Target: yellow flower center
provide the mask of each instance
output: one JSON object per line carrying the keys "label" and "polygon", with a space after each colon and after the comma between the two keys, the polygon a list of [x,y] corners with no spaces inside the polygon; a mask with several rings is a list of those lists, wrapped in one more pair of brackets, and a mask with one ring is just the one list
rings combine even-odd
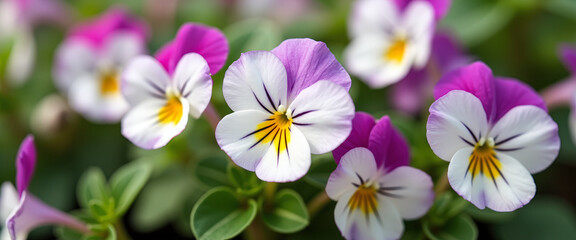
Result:
{"label": "yellow flower center", "polygon": [[159,122],[163,124],[167,124],[171,123],[175,125],[179,122],[182,117],[183,113],[183,107],[181,102],[178,96],[173,94],[168,94],[167,101],[165,105],[159,110],[158,114],[158,118]]}
{"label": "yellow flower center", "polygon": [[119,85],[119,75],[117,71],[115,70],[105,70],[100,73],[100,91],[102,95],[110,95],[119,93],[120,88]]}
{"label": "yellow flower center", "polygon": [[258,124],[254,136],[257,140],[257,143],[273,143],[278,154],[287,149],[288,144],[290,141],[290,128],[293,122],[290,110],[286,110],[286,109],[282,104],[276,112],[263,122]]}
{"label": "yellow flower center", "polygon": [[480,174],[491,177],[493,181],[494,180],[502,175],[500,170],[502,166],[500,162],[497,158],[494,149],[494,140],[491,138],[486,139],[482,137],[479,142],[475,146],[473,151],[469,158],[469,165],[467,171],[472,174],[473,178]]}
{"label": "yellow flower center", "polygon": [[402,62],[403,59],[405,54],[406,46],[406,42],[405,38],[396,38],[385,52],[384,56],[385,60],[393,62],[398,63]]}
{"label": "yellow flower center", "polygon": [[376,198],[377,191],[376,187],[370,184],[361,184],[357,189],[350,199],[348,204],[350,211],[356,210],[358,209],[362,211],[366,215],[368,215],[377,212],[378,202]]}

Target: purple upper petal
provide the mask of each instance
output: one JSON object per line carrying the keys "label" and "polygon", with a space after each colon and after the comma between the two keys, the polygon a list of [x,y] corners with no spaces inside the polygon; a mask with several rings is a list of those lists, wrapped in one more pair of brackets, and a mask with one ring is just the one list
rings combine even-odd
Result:
{"label": "purple upper petal", "polygon": [[432,48],[432,57],[440,72],[440,74],[451,71],[457,68],[465,65],[469,63],[469,58],[462,50],[461,46],[459,46],[452,36],[446,33],[437,32],[433,37]]}
{"label": "purple upper petal", "polygon": [[287,39],[272,51],[282,62],[286,68],[288,80],[288,98],[290,102],[297,96],[299,92],[320,80],[328,80],[340,85],[348,90],[351,85],[351,81],[350,76],[329,50],[325,43],[309,39]]}
{"label": "purple upper petal", "polygon": [[576,74],[576,47],[568,45],[561,45],[560,50],[559,48],[560,55],[565,66],[569,69],[572,74]]}
{"label": "purple upper petal", "polygon": [[494,89],[494,78],[491,69],[482,62],[475,62],[473,63],[450,72],[440,79],[434,90],[434,98],[437,99],[443,96],[453,90],[462,90],[470,93],[477,97],[481,101],[488,118],[489,120],[493,116],[495,92]]}
{"label": "purple upper petal", "polygon": [[391,102],[397,109],[410,114],[418,114],[421,110],[427,99],[431,97],[432,82],[426,69],[414,70],[413,68],[404,79],[398,82],[391,87]]}
{"label": "purple upper petal", "polygon": [[[443,18],[448,11],[450,7],[451,3],[451,0],[423,0],[429,2],[432,6],[434,10],[435,16],[435,18],[437,21]],[[395,2],[399,7],[402,11],[404,11],[410,3],[418,0],[395,0]]]}
{"label": "purple upper petal", "polygon": [[116,8],[111,10],[110,10],[98,18],[83,24],[81,24],[73,28],[70,34],[70,37],[80,37],[89,41],[96,46],[101,46],[109,36],[109,35],[121,30],[126,31],[130,31],[145,39],[148,35],[148,27],[141,21],[132,17],[123,9]]}
{"label": "purple upper petal", "polygon": [[21,144],[16,161],[17,179],[16,183],[19,196],[22,196],[22,193],[27,189],[33,175],[35,167],[36,161],[36,150],[34,144],[34,139],[32,135],[28,135]]}
{"label": "purple upper petal", "polygon": [[370,133],[376,123],[373,117],[369,114],[361,112],[357,112],[354,117],[352,121],[352,130],[350,134],[346,140],[332,152],[335,160],[337,164],[338,164],[342,156],[346,154],[350,150],[354,148],[361,147],[368,148],[369,144],[369,139]]}
{"label": "purple upper petal", "polygon": [[211,75],[217,73],[225,64],[228,54],[229,49],[227,40],[223,33],[218,29],[198,24],[191,23],[187,23],[180,28],[174,40],[161,48],[155,56],[169,73],[173,73],[179,60],[186,54],[193,52],[200,54],[207,62],[210,68]]}
{"label": "purple upper petal", "polygon": [[534,91],[531,87],[524,83],[518,80],[509,78],[495,77],[495,84],[496,96],[495,100],[496,104],[495,116],[494,120],[496,121],[506,114],[508,111],[514,107],[522,105],[533,105],[547,111],[547,108],[545,103],[538,93]]}
{"label": "purple upper petal", "polygon": [[378,166],[384,166],[389,171],[397,167],[408,165],[410,158],[410,150],[408,144],[401,134],[394,128],[388,116],[383,116],[376,124],[372,130],[369,137],[369,144],[368,148],[372,151],[376,160]]}

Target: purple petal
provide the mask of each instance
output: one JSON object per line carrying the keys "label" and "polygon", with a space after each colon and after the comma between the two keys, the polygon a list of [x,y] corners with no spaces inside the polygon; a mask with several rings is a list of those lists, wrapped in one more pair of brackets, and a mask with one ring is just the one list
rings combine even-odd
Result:
{"label": "purple petal", "polygon": [[488,118],[489,120],[494,115],[492,112],[494,108],[495,100],[494,85],[494,78],[491,69],[482,62],[475,62],[473,63],[450,72],[440,79],[434,90],[434,98],[438,99],[453,90],[461,90],[466,91],[474,95],[481,101]]}
{"label": "purple petal", "polygon": [[148,29],[144,22],[132,17],[123,9],[118,8],[110,10],[98,18],[73,28],[70,34],[70,37],[80,37],[88,40],[96,46],[101,46],[110,35],[117,31],[130,31],[138,35],[143,39],[146,39],[148,35]]}
{"label": "purple petal", "polygon": [[83,233],[87,233],[89,230],[85,224],[66,214],[42,202],[27,192],[24,192],[17,207],[8,218],[6,221],[6,226],[12,239],[25,239],[30,231],[39,226],[50,224],[68,227]]}
{"label": "purple petal", "polygon": [[357,147],[364,147],[368,149],[370,132],[376,123],[374,119],[370,114],[362,112],[357,112],[354,117],[352,121],[352,130],[350,134],[346,140],[332,152],[337,165],[340,161],[341,157],[347,153],[350,150]]}
{"label": "purple petal", "polygon": [[542,109],[547,112],[547,108],[545,103],[541,97],[531,87],[524,83],[518,80],[508,78],[496,77],[495,80],[495,100],[496,104],[495,115],[494,121],[496,121],[504,115],[511,109],[517,106],[524,105],[533,105]]}
{"label": "purple petal", "polygon": [[34,144],[34,139],[32,135],[28,135],[23,141],[20,147],[17,158],[16,162],[17,178],[17,188],[19,196],[22,196],[22,193],[27,189],[33,175],[35,167],[36,161],[36,150]]}
{"label": "purple petal", "polygon": [[441,74],[451,71],[457,68],[465,65],[469,63],[469,58],[464,53],[462,49],[451,35],[446,33],[437,32],[434,36],[432,44],[432,57]]}
{"label": "purple petal", "polygon": [[376,124],[370,133],[369,144],[368,148],[372,151],[376,160],[378,166],[384,166],[389,171],[397,167],[407,165],[409,164],[410,156],[410,150],[406,141],[400,133],[393,126],[388,116],[383,116]]}
{"label": "purple petal", "polygon": [[[443,18],[448,11],[450,7],[451,3],[451,0],[425,0],[428,2],[432,5],[435,14],[435,18],[437,21]],[[417,0],[395,0],[395,2],[403,12],[405,10],[410,3],[415,1]]]}
{"label": "purple petal", "polygon": [[328,80],[342,86],[348,91],[352,83],[350,77],[346,71],[329,50],[325,43],[309,39],[287,39],[272,51],[282,62],[286,68],[288,79],[288,101],[291,102],[297,96],[299,92],[320,80]]}
{"label": "purple petal", "polygon": [[420,70],[411,70],[405,78],[392,86],[391,91],[391,101],[395,108],[412,115],[419,114],[428,98],[431,98],[431,89],[433,88],[433,84],[426,69],[422,69]]}
{"label": "purple petal", "polygon": [[200,54],[207,62],[210,68],[211,74],[215,74],[222,68],[226,61],[229,49],[227,40],[223,33],[218,29],[198,24],[188,23],[182,26],[179,30],[174,41],[167,44],[158,52],[156,56],[169,73],[172,74],[178,62],[185,54],[193,52]]}
{"label": "purple petal", "polygon": [[576,74],[576,48],[575,46],[567,45],[561,45],[559,51],[559,55],[560,55],[565,66],[569,69],[572,74]]}

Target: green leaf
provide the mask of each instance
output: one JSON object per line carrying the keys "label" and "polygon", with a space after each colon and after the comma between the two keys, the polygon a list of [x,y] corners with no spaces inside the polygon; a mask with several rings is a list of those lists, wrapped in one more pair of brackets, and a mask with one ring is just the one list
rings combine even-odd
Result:
{"label": "green leaf", "polygon": [[93,218],[97,220],[100,223],[108,223],[112,222],[117,219],[117,215],[115,213],[115,203],[114,199],[110,198],[106,201],[102,201],[97,199],[90,200],[89,203],[89,211]]}
{"label": "green leaf", "polygon": [[110,191],[103,173],[99,168],[90,168],[82,176],[79,181],[77,193],[80,205],[85,208],[90,208],[90,201],[95,200],[99,201],[104,202],[108,200],[110,196]]}
{"label": "green leaf", "polygon": [[245,201],[240,201],[234,193],[232,189],[225,187],[217,187],[206,193],[195,205],[191,214],[191,225],[193,233],[199,240],[212,239],[229,239],[241,233],[253,220],[257,212],[257,204],[252,198]]}
{"label": "green leaf", "polygon": [[115,240],[117,239],[116,228],[115,230],[114,225],[110,224],[109,226],[108,224],[108,235],[106,239],[107,240]]}
{"label": "green leaf", "polygon": [[141,162],[133,162],[122,167],[113,174],[110,180],[110,184],[113,196],[116,201],[116,213],[119,217],[124,214],[126,210],[130,207],[134,200],[145,184],[150,176],[152,168],[149,165]]}
{"label": "green leaf", "polygon": [[438,227],[433,227],[428,221],[424,222],[424,232],[429,239],[436,240],[473,240],[477,239],[478,235],[478,230],[476,225],[472,219],[468,215],[462,214],[451,219],[445,223],[445,225]]}
{"label": "green leaf", "polygon": [[296,192],[290,189],[283,189],[275,197],[272,210],[268,211],[264,210],[262,216],[263,222],[270,228],[275,231],[282,233],[292,233],[300,230],[306,227],[309,223],[309,215],[305,204],[300,195]]}
{"label": "green leaf", "polygon": [[55,235],[61,240],[75,240],[82,239],[83,235],[83,234],[75,230],[65,227],[58,227],[53,231],[55,231]]}
{"label": "green leaf", "polygon": [[261,192],[264,187],[265,183],[258,178],[255,173],[243,169],[235,165],[231,165],[228,169],[228,175],[229,179],[233,186],[235,186],[238,193],[245,196],[249,197],[254,196]]}
{"label": "green leaf", "polygon": [[319,157],[313,155],[312,163],[309,172],[305,175],[304,180],[312,185],[317,187],[321,189],[324,189],[330,175],[336,168],[336,164],[331,154],[326,155],[322,155]]}
{"label": "green leaf", "polygon": [[195,175],[200,182],[210,187],[215,187],[225,185],[229,185],[227,173],[228,160],[224,158],[220,157],[209,157],[199,161],[194,169]]}

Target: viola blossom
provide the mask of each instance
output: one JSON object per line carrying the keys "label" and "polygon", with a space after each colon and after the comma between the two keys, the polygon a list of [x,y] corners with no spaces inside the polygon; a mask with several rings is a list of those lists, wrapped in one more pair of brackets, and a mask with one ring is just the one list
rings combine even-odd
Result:
{"label": "viola blossom", "polygon": [[[34,64],[35,56],[35,42],[33,34],[33,26],[39,23],[55,23],[60,22],[67,17],[63,7],[57,0],[0,0],[0,70],[1,78],[7,78],[11,85],[18,86],[24,82],[31,72]],[[7,59],[2,58],[7,57]]]}
{"label": "viola blossom", "polygon": [[228,52],[228,45],[225,36],[217,29],[201,25],[187,23],[180,28],[174,41],[167,44],[157,53],[155,58],[148,56],[139,56],[129,63],[123,74],[121,91],[130,105],[130,109],[123,118],[121,124],[123,135],[137,146],[146,149],[156,149],[166,145],[172,138],[180,134],[184,129],[188,121],[188,115],[198,119],[209,103],[212,91],[212,82],[211,75],[219,71],[225,63]]}
{"label": "viola blossom", "polygon": [[399,239],[404,231],[403,219],[417,219],[426,213],[434,201],[433,185],[430,177],[422,171],[409,166],[409,146],[401,135],[392,125],[387,115],[376,123],[372,117],[365,113],[356,113],[351,134],[344,143],[334,150],[333,154],[338,166],[330,176],[325,190],[330,198],[337,201],[334,213],[337,226],[346,239]]}
{"label": "viola blossom", "polygon": [[56,83],[61,92],[67,95],[72,108],[92,121],[107,123],[114,123],[119,121],[128,109],[128,105],[120,91],[120,74],[129,61],[136,56],[145,52],[146,46],[147,28],[143,22],[130,16],[124,11],[120,9],[112,9],[98,18],[75,27],[60,46],[57,51],[54,72]]}
{"label": "viola blossom", "polygon": [[557,156],[560,145],[557,125],[548,114],[544,102],[530,87],[515,79],[493,77],[491,70],[482,62],[476,62],[452,72],[441,79],[434,91],[436,101],[430,106],[430,114],[427,125],[427,139],[434,153],[442,159],[450,162],[448,169],[448,180],[453,189],[465,199],[481,209],[487,207],[496,211],[512,211],[525,205],[534,197],[536,189],[531,173],[537,173],[548,167]]}
{"label": "viola blossom", "polygon": [[354,114],[354,105],[348,93],[351,83],[349,75],[339,63],[324,43],[308,39],[288,39],[271,51],[255,51],[243,53],[240,59],[231,64],[225,75],[223,83],[223,92],[226,102],[234,112],[224,117],[219,123],[216,129],[216,138],[219,145],[237,165],[255,173],[262,181],[281,182],[295,181],[307,173],[311,162],[311,154],[321,154],[331,151],[343,142],[350,132],[352,119]]}
{"label": "viola blossom", "polygon": [[9,182],[3,182],[0,197],[0,216],[3,226],[1,240],[25,240],[30,232],[35,228],[40,226],[49,224],[63,226],[85,233],[89,231],[85,224],[66,214],[52,207],[47,205],[28,192],[28,186],[32,178],[36,162],[36,151],[34,145],[34,140],[32,136],[27,136],[22,143],[19,150],[16,162],[17,177],[16,180],[16,188]]}
{"label": "viola blossom", "polygon": [[350,44],[345,50],[345,62],[351,73],[356,75],[372,88],[380,88],[393,84],[406,76],[410,69],[422,69],[428,61],[430,53],[432,37],[435,29],[435,17],[441,17],[435,11],[442,15],[449,6],[449,1],[402,1],[380,0],[359,0],[354,3],[348,27],[352,40]]}

